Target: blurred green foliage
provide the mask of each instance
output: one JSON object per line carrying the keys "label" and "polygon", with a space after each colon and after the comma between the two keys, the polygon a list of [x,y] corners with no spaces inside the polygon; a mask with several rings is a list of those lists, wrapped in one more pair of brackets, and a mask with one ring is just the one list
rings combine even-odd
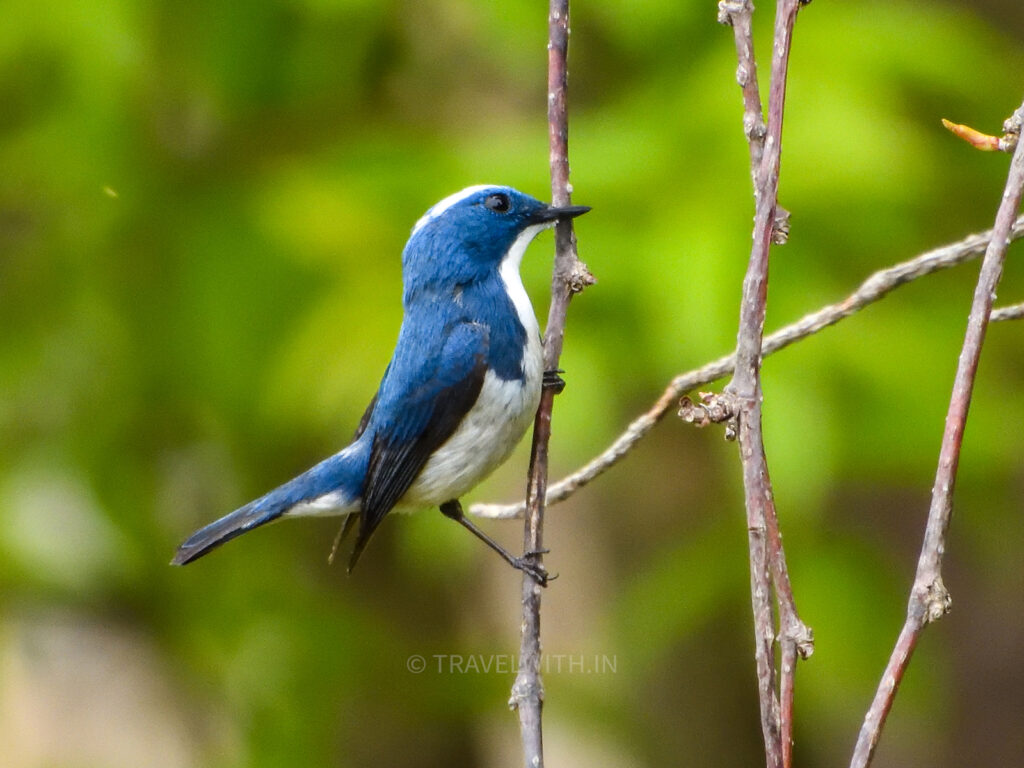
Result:
{"label": "blurred green foliage", "polygon": [[[387,361],[400,319],[400,251],[412,223],[436,199],[469,184],[496,180],[544,197],[547,187],[545,105],[546,8],[534,2],[316,0],[5,2],[0,35],[0,730],[9,766],[518,765],[516,722],[504,709],[512,674],[467,669],[459,660],[513,654],[518,642],[518,577],[435,512],[388,522],[351,578],[325,563],[335,523],[298,521],[254,533],[186,570],[166,566],[180,538],[333,452],[347,440]],[[572,305],[564,360],[569,386],[555,408],[554,475],[595,455],[680,372],[729,350],[753,213],[731,34],[715,24],[714,3],[598,0],[573,7],[571,141],[575,200],[595,208],[577,227],[582,253],[600,282]],[[741,488],[734,447],[669,418],[625,463],[549,514],[550,567],[562,575],[545,594],[545,650],[565,663],[547,672],[546,740],[552,765],[755,765],[760,762]],[[920,280],[846,322],[769,359],[764,370],[767,445],[799,604],[819,643],[798,675],[797,755],[805,767],[845,760],[902,618],[976,265]],[[977,154],[941,130],[942,116],[995,132],[1022,97],[1024,11],[1014,3],[818,2],[800,15],[793,56],[780,198],[793,213],[793,239],[773,257],[768,328],[843,296],[870,271],[990,225],[1006,173],[1006,157]],[[956,611],[926,634],[896,705],[876,766],[1019,765],[1024,749],[1021,469],[1024,369],[1019,325],[991,328],[965,443],[947,571]],[[515,499],[525,477],[525,449],[469,500]],[[523,267],[527,286],[544,318],[551,242],[543,237]],[[1012,302],[1024,294],[1015,245],[1000,296]],[[758,53],[767,61],[771,8],[757,12]],[[509,544],[519,541],[518,523],[487,525]],[[418,675],[407,666],[416,653],[427,663]]]}

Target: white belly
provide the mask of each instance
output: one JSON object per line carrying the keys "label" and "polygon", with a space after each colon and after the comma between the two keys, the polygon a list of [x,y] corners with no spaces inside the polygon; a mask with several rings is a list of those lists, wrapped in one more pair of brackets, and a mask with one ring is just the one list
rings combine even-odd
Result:
{"label": "white belly", "polygon": [[412,508],[437,505],[462,496],[484,479],[506,459],[522,438],[533,420],[540,398],[542,374],[542,360],[539,336],[528,333],[528,344],[524,356],[524,381],[503,381],[492,372],[487,372],[478,399],[454,433],[431,457],[398,506]]}

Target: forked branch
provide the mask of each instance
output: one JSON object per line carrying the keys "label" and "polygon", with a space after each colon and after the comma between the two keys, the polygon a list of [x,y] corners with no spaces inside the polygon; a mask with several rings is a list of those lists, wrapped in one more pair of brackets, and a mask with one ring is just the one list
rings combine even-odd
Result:
{"label": "forked branch", "polygon": [[[784,241],[779,235],[777,202],[781,157],[781,142],[791,38],[801,0],[779,0],[777,6],[766,133],[760,165],[751,168],[755,187],[755,214],[752,251],[743,285],[734,374],[723,395],[731,402],[725,409],[735,412],[746,503],[756,664],[762,728],[767,768],[787,768],[791,764],[793,681],[798,650],[808,655],[812,647],[811,632],[800,621],[792,596],[762,434],[762,395],[760,374],[767,295],[769,256],[772,243]],[[737,34],[740,71],[753,71],[752,41],[740,41],[737,23],[752,11],[750,3],[741,3],[737,13],[730,16]],[[779,637],[782,661],[781,674],[777,676],[774,657],[775,627],[772,599],[772,581],[779,606]],[[748,92],[750,85],[739,78],[744,91],[745,129],[754,105]],[[752,161],[756,159],[753,137],[749,134]]]}

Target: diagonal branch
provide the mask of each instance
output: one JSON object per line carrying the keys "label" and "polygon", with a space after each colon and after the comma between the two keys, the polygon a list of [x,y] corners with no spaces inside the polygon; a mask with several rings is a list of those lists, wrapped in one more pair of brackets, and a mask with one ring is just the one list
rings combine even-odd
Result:
{"label": "diagonal branch", "polygon": [[[543,689],[540,674],[540,612],[542,583],[528,570],[524,569],[522,584],[522,618],[519,669],[511,691],[510,706],[518,711],[526,768],[543,768],[543,755],[541,713],[543,702]],[[552,204],[561,207],[570,203],[569,165],[568,158],[567,61],[569,29],[569,0],[551,0],[549,16],[548,73],[548,111]],[[556,226],[556,250],[552,281],[552,294],[544,341],[544,371],[557,371],[563,343],[564,329],[568,305],[572,295],[592,283],[593,279],[586,267],[578,258],[571,220],[562,220]],[[547,494],[548,448],[551,432],[551,416],[555,389],[545,385],[535,421],[527,490],[527,510],[524,532],[524,560],[542,570],[543,534],[543,517]]]}
{"label": "diagonal branch", "polygon": [[[971,261],[983,253],[992,237],[992,229],[940,247],[871,274],[846,298],[810,313],[766,337],[762,349],[762,356],[766,357],[827,328],[851,316],[900,287],[918,279]],[[734,355],[730,354],[718,358],[698,368],[680,374],[673,378],[654,404],[636,419],[601,453],[577,470],[548,487],[546,502],[549,506],[565,500],[623,459],[676,404],[680,396],[730,374],[734,367]],[[521,518],[525,510],[525,502],[508,504],[473,504],[468,511],[475,516],[497,519]],[[1022,304],[993,310],[992,321],[1019,319],[1024,313]],[[1011,241],[1024,238],[1024,215],[1015,221],[1010,234]]]}
{"label": "diagonal branch", "polygon": [[[928,624],[941,618],[949,609],[951,601],[943,582],[941,570],[947,532],[952,512],[952,501],[963,436],[976,373],[997,287],[1000,280],[1011,233],[1024,193],[1024,142],[1019,142],[1014,152],[1007,181],[977,282],[946,419],[923,544],[909,600],[906,619],[860,732],[851,763],[851,768],[866,768],[870,763],[898,688],[922,632]],[[1024,104],[1015,114],[1015,134],[1020,135],[1024,109]]]}

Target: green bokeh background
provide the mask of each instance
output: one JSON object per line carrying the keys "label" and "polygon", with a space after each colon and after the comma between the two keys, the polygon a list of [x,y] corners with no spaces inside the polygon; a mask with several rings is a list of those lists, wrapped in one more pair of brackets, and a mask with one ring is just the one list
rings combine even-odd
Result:
{"label": "green bokeh background", "polygon": [[[518,766],[517,721],[505,708],[519,629],[519,577],[436,512],[388,520],[351,577],[325,563],[336,523],[302,520],[257,531],[185,570],[166,565],[182,536],[336,451],[349,437],[387,362],[400,320],[400,251],[412,223],[432,202],[468,184],[496,181],[548,196],[545,108],[546,6],[536,2],[313,0],[52,0],[6,0],[0,34],[0,735],[5,766]],[[601,449],[679,373],[730,350],[753,212],[731,33],[716,24],[714,2],[592,1],[573,5],[571,139],[575,200],[595,209],[577,224],[581,252],[600,282],[572,305],[563,362],[569,385],[555,407],[552,472],[559,477]],[[551,766],[760,765],[742,493],[734,445],[668,418],[624,463],[548,515],[549,566],[561,576],[544,595],[545,741]],[[819,642],[797,677],[797,765],[844,765],[902,617],[921,535],[949,391],[977,269],[976,263],[916,282],[852,319],[768,360],[764,372],[767,443],[799,606]],[[843,296],[871,271],[992,224],[1009,159],[972,151],[940,128],[942,116],[995,132],[1024,94],[1024,11],[1018,2],[816,2],[800,14],[792,63],[780,199],[793,213],[792,242],[773,256],[768,329]],[[1024,364],[1019,324],[991,327],[967,432],[946,569],[955,611],[925,634],[884,736],[876,766],[1024,766],[1024,471],[1021,460]],[[525,478],[526,447],[467,501],[516,499]],[[544,318],[552,248],[548,234],[529,250],[523,277]],[[1024,299],[1015,245],[1000,294],[1003,303]],[[520,524],[494,521],[485,527],[512,547],[521,540]],[[758,10],[759,56],[767,62],[771,7]]]}

